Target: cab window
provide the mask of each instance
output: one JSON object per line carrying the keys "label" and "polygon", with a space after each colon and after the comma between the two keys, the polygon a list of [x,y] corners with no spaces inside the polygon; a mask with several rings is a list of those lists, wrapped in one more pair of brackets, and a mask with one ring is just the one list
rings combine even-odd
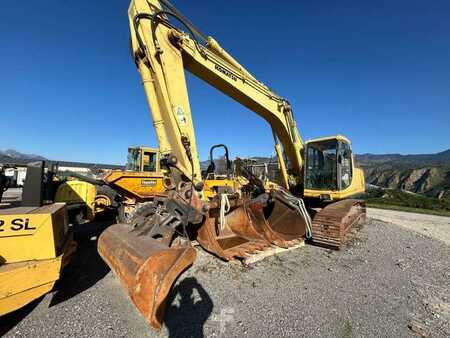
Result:
{"label": "cab window", "polygon": [[135,149],[129,149],[128,155],[127,158],[126,170],[133,171],[139,171],[140,167],[140,154],[139,150]]}
{"label": "cab window", "polygon": [[351,149],[348,143],[341,142],[339,147],[339,151],[338,164],[340,168],[340,189],[344,189],[350,186],[352,179],[352,162]]}
{"label": "cab window", "polygon": [[143,171],[148,172],[155,172],[156,170],[156,153],[152,152],[144,152],[143,157]]}
{"label": "cab window", "polygon": [[306,152],[305,179],[305,189],[328,190],[337,190],[337,140],[330,140],[328,141],[321,141],[308,144]]}

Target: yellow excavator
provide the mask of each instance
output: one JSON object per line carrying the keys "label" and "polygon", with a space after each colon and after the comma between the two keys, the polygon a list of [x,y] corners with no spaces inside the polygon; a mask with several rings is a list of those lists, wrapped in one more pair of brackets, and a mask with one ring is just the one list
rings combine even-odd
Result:
{"label": "yellow excavator", "polygon": [[[207,251],[225,260],[241,259],[275,245],[286,248],[305,238],[323,245],[340,248],[350,227],[365,216],[365,207],[361,201],[349,198],[364,191],[364,177],[362,171],[356,168],[349,139],[339,135],[302,142],[289,102],[271,90],[245,69],[212,38],[201,33],[167,0],[132,0],[129,9],[132,56],[141,76],[159,143],[160,160],[162,179],[168,181],[163,195],[156,196],[136,222],[115,224],[104,231],[98,240],[98,251],[117,276],[136,306],[153,328],[160,328],[163,319],[165,302],[172,285],[178,276],[194,262],[197,253],[190,243],[194,238]],[[268,191],[257,177],[243,167],[241,174],[247,179],[242,183],[207,193],[207,175],[202,176],[184,71],[185,69],[254,112],[268,122],[272,131],[282,182]],[[238,181],[239,177],[231,175],[226,179]]]}

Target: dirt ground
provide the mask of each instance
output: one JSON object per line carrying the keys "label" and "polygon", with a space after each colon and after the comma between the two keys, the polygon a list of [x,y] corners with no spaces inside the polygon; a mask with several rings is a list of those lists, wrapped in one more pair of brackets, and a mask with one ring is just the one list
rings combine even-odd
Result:
{"label": "dirt ground", "polygon": [[196,264],[179,278],[169,298],[163,329],[159,332],[150,329],[124,293],[118,281],[96,252],[96,236],[102,230],[91,224],[77,232],[79,247],[77,256],[66,270],[55,291],[21,310],[0,319],[0,336],[11,337],[33,336],[100,337],[203,337],[261,337],[270,336],[293,337],[339,337],[382,336],[409,337],[419,335],[438,337],[450,337],[450,246],[441,236],[441,228],[445,233],[447,219],[435,226],[435,216],[411,216],[418,224],[414,227],[398,212],[370,209],[368,213],[370,217],[345,250],[333,251],[309,245],[289,252],[270,257],[247,268],[239,264],[224,263],[199,249]]}

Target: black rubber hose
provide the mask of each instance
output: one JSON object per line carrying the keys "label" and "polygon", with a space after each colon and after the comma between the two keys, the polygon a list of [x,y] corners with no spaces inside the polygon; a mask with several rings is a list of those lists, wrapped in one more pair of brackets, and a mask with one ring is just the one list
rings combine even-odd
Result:
{"label": "black rubber hose", "polygon": [[85,182],[90,183],[94,185],[97,185],[102,186],[107,184],[104,181],[97,179],[92,178],[75,172],[69,171],[65,171],[68,175],[69,176],[73,177]]}
{"label": "black rubber hose", "polygon": [[176,7],[171,4],[168,0],[160,0],[160,1],[163,5],[165,7],[170,11],[175,14],[181,19],[184,21],[185,26],[188,26],[196,35],[200,37],[206,42],[207,40],[207,36],[198,30],[192,23],[192,22],[176,9]]}
{"label": "black rubber hose", "polygon": [[198,50],[201,55],[205,53],[199,49],[200,42],[197,40],[197,36],[192,30],[188,23],[187,23],[181,18],[175,14],[169,11],[159,11],[151,15],[147,13],[140,13],[135,16],[133,22],[137,40],[142,53],[146,50],[144,48],[145,46],[141,36],[140,36],[138,28],[139,28],[139,24],[141,19],[147,19],[151,21],[151,26],[153,42],[156,43],[156,37],[155,33],[157,26],[160,22],[163,22],[171,27],[177,29],[168,22],[158,17],[161,15],[167,15],[172,17],[176,19],[184,26],[185,26],[188,31],[194,40],[196,49]]}

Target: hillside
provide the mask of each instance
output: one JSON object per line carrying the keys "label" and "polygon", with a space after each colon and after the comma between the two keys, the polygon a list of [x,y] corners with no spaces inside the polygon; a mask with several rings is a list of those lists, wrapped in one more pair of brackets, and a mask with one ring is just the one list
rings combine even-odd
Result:
{"label": "hillside", "polygon": [[433,154],[416,154],[412,155],[390,154],[365,154],[355,155],[359,165],[363,166],[386,165],[405,166],[403,167],[417,168],[427,166],[435,166],[450,165],[450,149],[437,153]]}
{"label": "hillside", "polygon": [[0,163],[7,164],[7,163],[12,164],[10,163],[19,164],[24,164],[35,161],[42,160],[47,160],[43,157],[38,155],[32,154],[27,154],[16,151],[16,150],[9,149],[4,151],[0,150]]}
{"label": "hillside", "polygon": [[427,196],[441,198],[446,197],[450,197],[450,166],[439,166],[425,167],[414,169],[403,169],[392,166],[390,167],[385,166],[383,167],[363,167],[366,177],[366,182],[378,186],[394,189],[400,189],[423,194]]}
{"label": "hillside", "polygon": [[439,153],[433,154],[405,155],[393,154],[381,155],[365,154],[356,156],[358,165],[364,170],[366,177],[366,182],[370,184],[386,188],[406,190],[411,192],[423,194],[430,197],[443,198],[450,198],[450,149]]}
{"label": "hillside", "polygon": [[389,209],[409,211],[423,213],[429,213],[439,215],[450,216],[450,198],[440,198],[426,196],[422,194],[413,193],[405,190],[384,188],[381,188],[369,185],[366,190],[366,193],[362,196],[366,201],[368,206]]}
{"label": "hillside", "polygon": [[[425,195],[425,196],[437,198],[450,198],[450,149],[434,154],[403,155],[399,154],[366,154],[356,155],[356,164],[364,170],[366,177],[366,183],[384,188],[404,190]],[[46,160],[42,156],[31,154],[22,153],[15,150],[10,149],[3,151],[0,150],[0,163],[14,163],[19,164],[26,163],[38,160]],[[225,163],[223,158],[215,160],[219,171],[225,173]],[[263,157],[251,157],[257,163],[272,162],[276,160]],[[203,161],[201,164],[202,169],[206,169],[210,161]]]}

